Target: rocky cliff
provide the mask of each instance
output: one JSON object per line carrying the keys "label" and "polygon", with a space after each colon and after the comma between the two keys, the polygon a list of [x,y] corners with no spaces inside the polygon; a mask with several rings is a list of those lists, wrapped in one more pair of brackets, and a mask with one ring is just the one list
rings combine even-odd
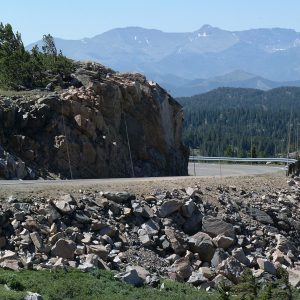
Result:
{"label": "rocky cliff", "polygon": [[58,92],[32,91],[26,92],[12,96],[0,96],[0,178],[29,178],[46,177],[52,174],[65,178],[90,178],[150,176],[187,175],[188,152],[181,139],[183,115],[182,108],[167,92],[154,82],[147,81],[145,77],[139,74],[119,74],[94,62],[77,63],[76,72],[66,88]]}

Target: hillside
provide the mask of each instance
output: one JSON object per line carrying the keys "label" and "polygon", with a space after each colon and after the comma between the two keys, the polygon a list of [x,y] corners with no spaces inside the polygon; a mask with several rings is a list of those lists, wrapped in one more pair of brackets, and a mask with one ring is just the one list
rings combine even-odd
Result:
{"label": "hillside", "polygon": [[[65,55],[76,60],[88,59],[97,61],[114,69],[122,71],[138,71],[155,80],[160,77],[164,78],[166,88],[174,83],[172,78],[168,79],[170,75],[178,77],[179,81],[212,78],[240,70],[274,81],[294,81],[300,79],[299,67],[300,55],[299,49],[300,45],[300,34],[294,30],[278,28],[266,29],[254,29],[242,31],[228,31],[208,25],[205,25],[193,32],[177,33],[169,33],[158,30],[137,27],[117,28],[92,37],[79,40],[68,40],[57,38],[55,40],[58,49],[62,49]],[[35,43],[27,46],[30,50]],[[162,85],[164,81],[157,81]]]}
{"label": "hillside", "polygon": [[284,87],[265,91],[254,89],[230,88],[220,88],[207,93],[185,98],[178,98],[178,101],[183,105],[185,114],[184,133],[184,140],[187,145],[199,149],[201,154],[213,156],[226,155],[249,156],[251,145],[255,148],[256,155],[263,156],[269,156],[286,155],[288,138],[288,125],[291,116],[291,143],[290,152],[297,150],[297,144],[299,131],[300,115],[300,88],[294,87]]}

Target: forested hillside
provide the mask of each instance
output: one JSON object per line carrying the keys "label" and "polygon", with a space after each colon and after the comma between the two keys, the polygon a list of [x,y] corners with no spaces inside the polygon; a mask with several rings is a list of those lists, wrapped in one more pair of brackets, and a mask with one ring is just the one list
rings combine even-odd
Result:
{"label": "forested hillside", "polygon": [[289,132],[291,144],[290,152],[297,151],[298,135],[300,135],[300,88],[292,87],[283,87],[265,91],[253,89],[229,88],[220,88],[207,93],[185,98],[176,99],[184,106],[185,116],[184,140],[187,146],[199,149],[201,155],[217,156],[221,155],[232,156],[273,156],[286,155]]}

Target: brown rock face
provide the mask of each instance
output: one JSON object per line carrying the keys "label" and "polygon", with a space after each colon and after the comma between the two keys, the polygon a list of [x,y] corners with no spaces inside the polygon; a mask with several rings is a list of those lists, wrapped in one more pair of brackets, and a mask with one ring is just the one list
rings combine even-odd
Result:
{"label": "brown rock face", "polygon": [[[50,172],[64,177],[87,178],[150,176],[187,175],[188,152],[181,139],[183,115],[181,106],[163,89],[140,74],[118,74],[95,63],[78,63],[74,77],[83,83],[80,88],[71,87],[60,92],[36,96],[19,96],[12,98],[0,97],[0,145],[3,149],[0,153],[0,178],[28,178],[36,176],[45,176]],[[32,172],[29,167],[37,172]]]}

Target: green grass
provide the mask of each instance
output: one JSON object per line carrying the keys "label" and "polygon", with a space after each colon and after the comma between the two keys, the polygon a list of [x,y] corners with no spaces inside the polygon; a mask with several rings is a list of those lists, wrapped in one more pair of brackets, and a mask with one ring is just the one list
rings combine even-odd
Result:
{"label": "green grass", "polygon": [[246,277],[244,281],[234,288],[227,294],[224,289],[220,288],[218,292],[209,293],[202,290],[198,290],[188,284],[180,283],[168,280],[162,281],[166,287],[162,290],[159,288],[152,288],[145,286],[138,288],[132,286],[121,282],[115,279],[112,272],[101,270],[96,270],[92,272],[86,273],[73,269],[62,271],[33,271],[26,270],[18,272],[0,269],[0,300],[19,300],[24,299],[27,291],[35,292],[41,294],[44,300],[116,300],[120,299],[125,300],[145,299],[158,300],[195,300],[199,299],[204,300],[300,300],[300,290],[294,290],[290,292],[287,288],[282,289],[280,284],[269,284],[263,288],[258,286],[254,279]]}
{"label": "green grass", "polygon": [[[204,291],[200,291],[189,285],[170,281],[164,281],[165,287],[163,290],[151,288],[146,286],[139,288],[134,287],[116,280],[111,272],[99,270],[89,273],[84,273],[76,270],[52,272],[48,271],[27,271],[16,272],[0,269],[0,299],[15,300],[23,299],[27,291],[36,292],[42,295],[44,300],[96,300],[100,299],[111,300],[122,299],[126,300],[143,299],[179,299],[192,299],[215,300],[219,298],[217,293],[210,294]],[[9,286],[11,290],[5,289],[4,284]]]}

